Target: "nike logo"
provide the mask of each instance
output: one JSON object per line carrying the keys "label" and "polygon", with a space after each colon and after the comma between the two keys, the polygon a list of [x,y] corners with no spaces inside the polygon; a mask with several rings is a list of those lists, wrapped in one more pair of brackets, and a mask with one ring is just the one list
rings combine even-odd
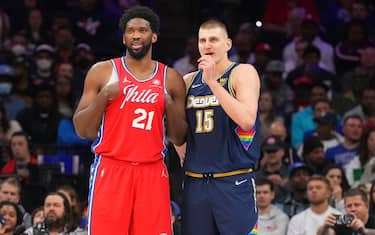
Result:
{"label": "nike logo", "polygon": [[202,85],[203,84],[194,84],[190,87],[192,88],[196,88]]}
{"label": "nike logo", "polygon": [[236,180],[235,182],[235,186],[236,184],[237,186],[244,183],[248,181],[249,180],[245,179],[240,181]]}

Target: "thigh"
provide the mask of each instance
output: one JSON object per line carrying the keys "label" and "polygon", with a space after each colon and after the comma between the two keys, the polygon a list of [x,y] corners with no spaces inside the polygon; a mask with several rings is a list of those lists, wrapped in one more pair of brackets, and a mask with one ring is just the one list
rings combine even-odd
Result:
{"label": "thigh", "polygon": [[132,209],[132,202],[134,198],[132,183],[133,174],[131,170],[124,166],[116,166],[112,164],[107,164],[106,159],[97,158],[92,167],[90,179],[89,206],[88,235],[119,234],[119,231],[124,231],[124,234],[128,234],[129,227]]}
{"label": "thigh", "polygon": [[130,227],[130,235],[143,235],[147,234],[166,235],[171,235],[172,226],[171,221],[171,210],[170,197],[168,171],[162,160],[157,162],[150,164],[146,164],[143,166],[139,166],[137,170],[135,183],[136,185],[136,193],[132,221]]}
{"label": "thigh", "polygon": [[182,218],[182,234],[185,235],[217,235],[218,233],[213,217],[208,188],[211,187],[210,183],[205,179],[197,179],[189,177],[186,177],[184,183],[183,195]]}
{"label": "thigh", "polygon": [[218,228],[221,234],[230,235],[255,234],[258,217],[257,208],[255,202],[255,183],[252,174],[243,174],[234,176],[221,178],[214,181],[215,184],[210,193],[212,197],[214,217]]}

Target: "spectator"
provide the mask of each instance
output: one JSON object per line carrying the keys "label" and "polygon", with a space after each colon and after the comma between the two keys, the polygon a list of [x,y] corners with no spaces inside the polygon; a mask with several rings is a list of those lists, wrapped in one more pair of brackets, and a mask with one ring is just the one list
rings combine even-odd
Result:
{"label": "spectator", "polygon": [[346,192],[350,187],[347,180],[343,169],[339,166],[335,164],[329,164],[324,170],[324,174],[330,183],[332,189],[332,193],[330,201],[330,205],[342,212],[344,212],[344,203],[343,198],[344,192]]}
{"label": "spectator", "polygon": [[15,118],[19,111],[29,106],[25,101],[11,94],[11,92],[13,84],[14,75],[14,70],[10,65],[6,64],[0,64],[0,99],[3,103],[5,108],[8,120],[16,119]]}
{"label": "spectator", "polygon": [[306,189],[308,180],[312,174],[311,170],[305,163],[301,162],[295,162],[288,168],[289,174],[289,179],[287,187],[288,191],[286,195],[285,199],[278,204],[278,207],[283,211],[290,217],[291,217],[306,209],[308,206],[308,202],[306,196]]}
{"label": "spectator", "polygon": [[34,96],[34,103],[32,107],[24,109],[18,114],[17,119],[21,125],[23,129],[30,135],[33,140],[34,145],[36,154],[49,152],[53,151],[57,140],[58,125],[62,117],[62,116],[57,109],[55,93],[53,87],[47,84],[40,84],[36,89]]}
{"label": "spectator", "polygon": [[24,131],[20,131],[14,133],[11,138],[10,143],[11,148],[11,152],[13,159],[9,160],[4,166],[1,170],[1,174],[16,175],[21,178],[23,183],[29,184],[32,182],[37,182],[38,178],[38,170],[36,164],[36,159],[32,152],[31,147],[31,140],[27,133],[23,132]]}
{"label": "spectator", "polygon": [[[361,118],[357,115],[352,115],[350,116],[344,117],[342,130],[344,138],[343,142],[331,148],[327,149],[325,157],[328,160],[339,165],[345,169],[347,165],[356,155],[359,149],[359,145],[360,141],[363,131]],[[350,180],[347,176],[348,180]]]}
{"label": "spectator", "polygon": [[313,83],[312,82],[308,85],[309,93],[309,97],[308,106],[301,110],[293,114],[291,124],[291,143],[294,148],[297,149],[299,148],[303,141],[304,135],[305,132],[316,128],[313,119],[314,116],[312,107],[319,99],[323,98],[327,98],[327,87],[323,83],[319,82]]}
{"label": "spectator", "polygon": [[274,187],[272,182],[266,179],[257,179],[255,183],[256,185],[256,200],[258,208],[259,219],[258,220],[258,234],[277,235],[286,235],[287,228],[289,220],[289,217],[285,213],[271,203],[275,197]]}
{"label": "spectator", "polygon": [[71,210],[68,199],[66,198],[64,194],[57,192],[52,192],[47,195],[44,201],[44,206],[43,206],[45,218],[43,222],[36,225],[30,228],[25,231],[25,235],[34,235],[46,233],[53,234],[60,234],[81,235],[88,234],[84,231],[71,231]]}
{"label": "spectator", "polygon": [[335,51],[335,56],[337,72],[338,76],[340,76],[346,72],[351,70],[359,64],[360,60],[360,51],[371,45],[372,45],[368,40],[367,30],[363,22],[358,20],[353,20],[348,22],[345,27],[345,31],[342,36],[341,35],[342,40],[336,44]]}
{"label": "spectator", "polygon": [[0,214],[2,215],[5,222],[4,226],[5,230],[2,234],[7,235],[17,235],[20,233],[16,233],[16,229],[19,230],[17,227],[21,226],[22,222],[22,215],[19,209],[15,203],[8,201],[2,201],[4,202],[0,202]]}
{"label": "spectator", "polygon": [[318,137],[316,136],[310,136],[306,138],[305,138],[303,146],[302,156],[307,165],[312,169],[314,173],[319,175],[323,175],[324,166],[328,165],[328,161],[324,159],[324,147],[322,143]]}
{"label": "spectator", "polygon": [[324,223],[324,219],[330,214],[334,213],[339,214],[340,212],[329,205],[329,199],[331,195],[332,190],[329,182],[325,177],[321,176],[312,176],[309,180],[307,184],[307,197],[310,204],[309,208],[296,215],[292,217],[289,223],[288,230],[288,235],[296,235],[300,234],[311,235],[316,235],[318,227],[319,226]]}
{"label": "spectator", "polygon": [[41,44],[35,48],[33,55],[33,59],[34,63],[33,69],[31,75],[32,82],[35,86],[39,85],[43,83],[52,83],[53,81],[53,66],[55,62],[55,50],[51,45],[45,44]]}
{"label": "spectator", "polygon": [[345,172],[350,183],[353,187],[373,181],[375,179],[374,175],[375,167],[375,127],[367,130],[362,137],[360,142],[358,155],[353,158],[347,165],[345,169]]}
{"label": "spectator", "polygon": [[[328,112],[324,111],[319,114],[314,119],[315,124],[316,122],[316,129],[311,135],[317,136],[323,144],[324,148],[324,152],[329,148],[336,146],[342,142],[343,138],[341,134],[336,131],[337,127],[337,115],[334,114],[330,108],[329,107]],[[318,108],[318,103],[314,106],[314,110]]]}
{"label": "spectator", "polygon": [[196,70],[197,70],[197,61],[199,57],[199,53],[197,45],[198,44],[197,37],[194,35],[189,35],[186,41],[185,48],[185,55],[182,57],[176,60],[173,64],[173,68],[175,68],[181,75],[185,75]]}
{"label": "spectator", "polygon": [[[0,104],[0,133],[1,159],[3,163],[4,163],[10,159],[10,140],[12,135],[16,132],[21,130],[22,129],[19,123],[15,120],[8,120],[6,113],[6,111],[1,101]],[[2,168],[3,164],[1,164]]]}
{"label": "spectator", "polygon": [[321,54],[321,56],[318,66],[332,73],[335,73],[334,58],[334,54],[333,47],[319,37],[319,23],[311,17],[305,17],[300,26],[300,36],[295,39],[286,45],[283,50],[283,59],[286,63],[290,64],[294,64],[294,68],[298,67],[298,57],[296,49],[296,45],[299,40],[307,44],[311,44],[318,48]]}
{"label": "spectator", "polygon": [[38,207],[34,209],[31,215],[31,226],[35,226],[40,223],[44,221],[45,217],[44,219],[44,214],[43,207]]}
{"label": "spectator", "polygon": [[354,115],[358,115],[364,122],[369,121],[370,117],[371,115],[372,117],[372,112],[374,107],[375,101],[375,88],[374,86],[369,84],[369,86],[365,87],[362,92],[360,98],[360,103],[344,114],[344,118],[348,116]]}
{"label": "spectator", "polygon": [[249,22],[245,22],[245,23],[240,24],[239,29],[234,38],[233,42],[235,53],[231,55],[229,59],[232,61],[240,63],[244,63],[253,64],[255,61],[254,49],[255,47],[256,37],[257,35],[255,26]]}
{"label": "spectator", "polygon": [[275,99],[274,108],[276,112],[282,115],[285,120],[289,118],[294,110],[293,104],[293,100],[294,94],[290,87],[286,84],[282,76],[284,72],[284,66],[282,61],[277,60],[273,60],[268,63],[265,70],[265,76],[262,82],[262,92],[267,91],[271,92],[272,95]]}
{"label": "spectator", "polygon": [[344,200],[346,213],[354,217],[349,225],[339,224],[336,223],[336,213],[332,213],[327,216],[325,220],[323,225],[319,227],[317,235],[322,235],[327,234],[326,231],[330,235],[351,235],[370,234],[368,230],[371,229],[374,233],[375,225],[374,214],[369,214],[369,203],[368,198],[366,193],[359,189],[351,189],[345,193]]}
{"label": "spectator", "polygon": [[30,215],[25,209],[21,203],[21,185],[17,178],[13,177],[9,177],[11,178],[6,178],[0,185],[0,203],[4,202],[9,201],[16,204],[21,216],[20,218],[22,222],[26,227],[31,226],[31,217]]}
{"label": "spectator", "polygon": [[262,138],[263,140],[265,136],[268,131],[270,125],[273,121],[278,120],[283,120],[281,116],[280,117],[275,109],[275,104],[276,100],[272,93],[268,91],[265,91],[261,93],[259,102],[260,128]]}
{"label": "spectator", "polygon": [[70,223],[71,228],[68,230],[79,232],[83,232],[83,230],[80,226],[80,221],[82,214],[82,209],[80,204],[80,200],[78,196],[78,194],[76,190],[73,186],[69,185],[62,185],[57,188],[56,192],[58,192],[64,194],[68,200],[71,207],[71,225]]}
{"label": "spectator", "polygon": [[272,52],[272,48],[270,44],[263,42],[261,42],[257,44],[255,48],[255,56],[254,60],[253,65],[257,71],[261,79],[262,78],[264,77],[266,67],[271,60],[272,60],[273,56]]}

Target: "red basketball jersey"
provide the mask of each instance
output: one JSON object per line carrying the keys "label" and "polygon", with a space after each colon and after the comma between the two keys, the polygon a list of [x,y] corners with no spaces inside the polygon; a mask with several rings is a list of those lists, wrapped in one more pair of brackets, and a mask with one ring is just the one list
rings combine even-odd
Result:
{"label": "red basketball jersey", "polygon": [[117,74],[117,81],[120,87],[120,91],[117,97],[108,103],[102,121],[98,137],[93,146],[94,152],[99,155],[120,160],[136,162],[151,162],[163,158],[166,150],[164,118],[165,116],[165,82],[167,67],[163,64],[155,61],[156,65],[154,72],[149,79],[141,80],[137,79],[129,70],[126,66],[125,57],[112,59],[112,63]]}

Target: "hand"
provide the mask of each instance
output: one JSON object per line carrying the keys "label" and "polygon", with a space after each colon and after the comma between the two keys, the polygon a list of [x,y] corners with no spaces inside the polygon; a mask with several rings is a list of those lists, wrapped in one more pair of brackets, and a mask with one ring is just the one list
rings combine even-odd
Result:
{"label": "hand", "polygon": [[333,186],[332,196],[333,196],[336,202],[340,201],[342,198],[342,189],[340,185],[335,185],[337,186]]}
{"label": "hand", "polygon": [[108,83],[101,89],[101,93],[102,92],[108,100],[112,100],[117,97],[118,93],[119,95],[119,90],[120,90],[118,81],[112,81]]}
{"label": "hand", "polygon": [[363,232],[365,231],[365,225],[363,221],[353,215],[354,217],[354,218],[351,224],[347,225],[347,227],[352,228],[354,231]]}
{"label": "hand", "polygon": [[203,78],[206,83],[209,84],[213,82],[216,82],[215,71],[216,64],[212,57],[208,55],[204,55],[198,59],[198,69],[202,70],[203,72]]}
{"label": "hand", "polygon": [[324,222],[324,225],[329,227],[333,227],[336,223],[336,214],[334,213],[332,213],[328,215]]}

